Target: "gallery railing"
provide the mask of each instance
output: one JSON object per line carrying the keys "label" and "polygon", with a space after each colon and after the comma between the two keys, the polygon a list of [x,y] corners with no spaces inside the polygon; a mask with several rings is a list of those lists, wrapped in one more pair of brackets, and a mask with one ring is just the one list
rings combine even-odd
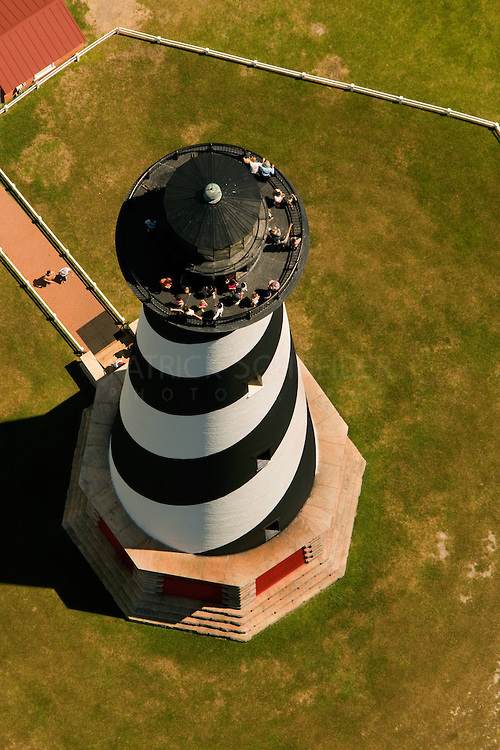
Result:
{"label": "gallery railing", "polygon": [[[267,300],[255,307],[231,313],[215,321],[208,319],[199,320],[193,317],[183,316],[182,325],[196,328],[210,326],[215,327],[220,330],[239,321],[249,320],[257,316],[262,317],[262,311],[275,306],[277,301],[284,296],[290,285],[294,282],[296,273],[304,262],[305,246],[302,242],[297,249],[280,250],[281,254],[286,252],[287,256],[280,278],[280,289]],[[176,160],[180,157],[196,153],[213,151],[229,155],[240,160],[247,153],[244,148],[215,142],[199,145],[182,147],[169,154],[168,161]],[[142,282],[140,278],[133,274],[134,293],[139,292],[141,301],[148,304],[163,316],[174,320],[178,319],[179,313],[155,297],[147,287]],[[303,238],[302,205],[288,206],[286,208],[288,223],[294,223],[293,235]],[[270,181],[274,187],[278,187],[288,194],[294,192],[293,186],[277,168]],[[129,197],[133,196],[135,192],[152,168],[148,168],[138,179],[129,193]],[[261,161],[262,156],[253,152]],[[166,160],[160,160],[159,164],[164,163]]]}

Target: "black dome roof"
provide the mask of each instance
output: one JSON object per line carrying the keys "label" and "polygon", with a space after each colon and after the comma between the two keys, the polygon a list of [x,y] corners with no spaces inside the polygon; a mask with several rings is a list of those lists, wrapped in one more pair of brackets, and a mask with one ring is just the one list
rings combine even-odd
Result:
{"label": "black dome roof", "polygon": [[[262,200],[258,182],[243,163],[223,154],[210,152],[196,155],[177,168],[165,188],[164,205],[167,221],[178,238],[203,254],[223,249],[241,242],[254,228],[259,216]],[[217,202],[209,202],[205,189],[211,182],[220,187],[222,195]]]}

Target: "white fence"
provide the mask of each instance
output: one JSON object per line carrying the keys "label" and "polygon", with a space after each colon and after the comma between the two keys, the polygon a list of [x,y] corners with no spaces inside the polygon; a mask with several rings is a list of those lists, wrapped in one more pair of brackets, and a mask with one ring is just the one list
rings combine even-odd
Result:
{"label": "white fence", "polygon": [[121,27],[117,27],[116,33],[122,35],[181,50],[203,55],[268,72],[297,79],[316,84],[376,98],[438,114],[447,116],[491,129],[500,135],[500,124],[490,120],[440,106],[427,103],[401,96],[380,91],[349,83],[277,66],[208,48],[167,39],[160,36],[151,35]]}
{"label": "white fence", "polygon": [[451,108],[424,102],[403,96],[365,87],[355,84],[319,76],[304,72],[278,66],[204,47],[165,38],[122,27],[116,27],[83,49],[9,103],[0,108],[0,115],[5,113],[18,102],[70,65],[79,61],[81,57],[114,35],[120,35],[184,51],[207,56],[244,66],[324,86],[383,100],[389,102],[456,119],[489,129],[500,139],[500,124],[491,120],[455,110]]}

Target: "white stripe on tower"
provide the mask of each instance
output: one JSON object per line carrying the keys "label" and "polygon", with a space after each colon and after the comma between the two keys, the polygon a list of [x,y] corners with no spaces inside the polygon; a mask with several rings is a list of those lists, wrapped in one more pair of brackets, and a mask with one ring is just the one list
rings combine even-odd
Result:
{"label": "white stripe on tower", "polygon": [[[307,425],[307,406],[302,382],[299,377],[297,400],[291,421],[283,439],[268,464],[243,486],[225,496],[208,502],[191,505],[171,505],[155,502],[134,491],[122,479],[115,468],[110,449],[110,465],[113,484],[120,499],[131,518],[150,536],[177,550],[194,553],[208,552],[236,540],[259,524],[277,505],[290,485],[301,460],[305,442]],[[189,477],[186,482],[186,493],[189,493],[189,482],[197,479]]]}
{"label": "white stripe on tower", "polygon": [[[206,413],[190,415],[181,415],[162,412],[145,403],[135,391],[127,371],[120,399],[120,413],[125,428],[131,437],[146,450],[164,457],[183,459],[198,458],[222,451],[238,442],[259,425],[274,403],[283,385],[289,364],[291,340],[288,319],[283,304],[283,324],[278,344],[273,357],[262,378],[262,386],[251,395],[246,395],[228,406]],[[226,336],[216,343],[220,344],[221,358],[227,361],[231,348],[235,346],[234,336],[241,337],[245,343],[248,329],[252,329],[255,324]],[[170,343],[163,338],[165,352]],[[223,345],[229,347],[227,351],[222,350]],[[238,345],[240,351],[246,347]]]}
{"label": "white stripe on tower", "polygon": [[272,318],[271,314],[247,327],[233,332],[220,338],[202,343],[178,343],[167,339],[155,331],[149,323],[143,310],[140,318],[136,336],[137,344],[144,358],[157,369],[165,373],[178,377],[201,377],[213,374],[225,369],[236,363],[251,351],[265,332]]}

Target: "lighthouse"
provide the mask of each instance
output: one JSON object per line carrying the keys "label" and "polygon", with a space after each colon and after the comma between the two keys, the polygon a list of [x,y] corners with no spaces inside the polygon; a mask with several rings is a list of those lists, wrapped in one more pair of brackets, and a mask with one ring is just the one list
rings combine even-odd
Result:
{"label": "lighthouse", "polygon": [[98,385],[95,402],[82,421],[64,525],[129,619],[244,640],[299,605],[344,573],[365,462],[347,436],[347,426],[295,352],[285,301],[299,281],[309,252],[309,228],[301,196],[280,169],[258,155],[229,144],[199,144],[172,152],[151,165],[134,184],[121,208],[116,227],[116,252],[124,278],[142,304],[128,367],[104,378]]}

